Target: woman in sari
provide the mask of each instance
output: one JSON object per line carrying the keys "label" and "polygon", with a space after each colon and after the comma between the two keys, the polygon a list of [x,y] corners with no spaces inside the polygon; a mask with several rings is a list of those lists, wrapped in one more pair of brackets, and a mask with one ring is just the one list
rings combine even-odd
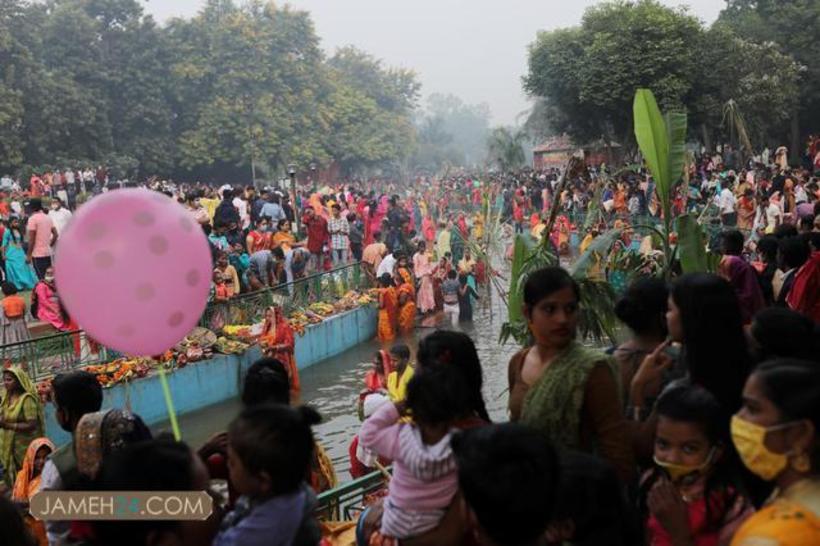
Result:
{"label": "woman in sari", "polygon": [[13,486],[13,482],[23,465],[28,447],[34,439],[43,436],[44,424],[43,410],[35,387],[28,375],[20,367],[12,367],[2,371],[5,393],[0,403],[0,463],[4,470],[4,479],[9,487]]}
{"label": "woman in sari", "polygon": [[386,350],[380,350],[375,353],[373,361],[373,367],[365,373],[365,387],[367,392],[373,392],[387,389],[387,378],[392,370],[392,360]]}
{"label": "woman in sari", "polygon": [[385,273],[379,279],[380,286],[379,293],[378,337],[379,341],[384,342],[388,342],[394,340],[396,336],[396,328],[398,316],[398,296],[390,273]]}
{"label": "woman in sari", "polygon": [[5,262],[6,279],[14,284],[18,290],[32,290],[38,281],[30,265],[26,261],[26,255],[22,248],[23,242],[23,235],[20,226],[19,218],[13,217],[3,235],[2,240],[2,258]]}
{"label": "woman in sari", "polygon": [[454,264],[457,264],[463,256],[464,248],[464,238],[462,235],[461,228],[457,225],[453,225],[450,236],[451,244],[452,259]]}
{"label": "woman in sari", "polygon": [[477,287],[475,274],[476,266],[476,260],[472,257],[470,248],[466,248],[462,259],[458,264],[458,273],[466,276],[468,285],[473,291],[477,292]]}
{"label": "woman in sari", "polygon": [[528,279],[524,289],[524,313],[536,344],[517,353],[510,361],[508,373],[510,391],[509,402],[510,419],[541,431],[557,446],[598,454],[611,463],[627,484],[634,472],[632,448],[619,394],[617,373],[612,360],[602,353],[585,347],[575,339],[579,318],[579,287],[563,268],[551,267],[534,272]]}
{"label": "woman in sari", "polygon": [[422,221],[422,234],[427,246],[432,247],[435,241],[436,233],[435,223],[429,215],[425,215]]}
{"label": "woman in sari", "polygon": [[250,231],[246,239],[246,244],[249,256],[260,250],[270,249],[270,239],[269,226],[270,221],[266,218],[262,218],[257,223],[256,229]]}
{"label": "woman in sari", "polygon": [[617,189],[614,194],[614,201],[613,206],[617,215],[626,215],[628,212],[627,207],[626,190],[623,184],[618,184]]}
{"label": "woman in sari", "polygon": [[410,270],[406,255],[401,254],[398,258],[396,269],[397,278],[396,281],[396,286],[399,287],[405,284],[408,285],[412,297],[414,300],[416,295],[415,284],[415,279],[412,272]]}
{"label": "woman in sari", "polygon": [[820,398],[820,371],[816,363],[792,359],[768,361],[757,367],[746,381],[743,391],[743,405],[731,420],[731,437],[741,459],[749,471],[776,487],[774,492],[760,510],[744,522],[732,539],[731,546],[756,546],[760,545],[805,546],[817,544],[820,533],[820,461],[818,457],[820,442],[820,416],[817,402]]}
{"label": "woman in sari", "polygon": [[[49,455],[55,451],[55,445],[47,438],[41,437],[32,441],[27,448],[22,467],[17,475],[12,492],[12,500],[17,503],[28,504],[30,500],[40,489],[42,470]],[[48,542],[44,522],[36,519],[27,514],[24,518],[26,525],[39,546],[47,546]]]}
{"label": "woman in sari", "polygon": [[56,290],[54,282],[54,275],[53,268],[49,267],[46,271],[44,279],[37,283],[31,295],[31,305],[34,315],[41,321],[49,324],[57,330],[62,331],[66,331],[70,330],[69,321],[67,314],[63,307]]}
{"label": "woman in sari", "polygon": [[415,291],[412,285],[405,281],[399,285],[398,292],[398,303],[399,307],[398,322],[398,330],[400,334],[407,334],[413,332],[415,325],[415,319],[417,312],[417,307],[415,301]]}
{"label": "woman in sari", "polygon": [[484,218],[480,213],[476,213],[474,217],[472,235],[474,239],[477,243],[480,243],[484,237],[485,230],[484,229]]}
{"label": "woman in sari", "polygon": [[277,232],[273,235],[271,247],[273,249],[281,247],[285,253],[295,247],[303,245],[296,242],[296,239],[291,230],[291,225],[290,221],[286,219],[282,219],[277,223]]}
{"label": "woman in sari", "polygon": [[263,332],[260,340],[265,356],[279,360],[285,367],[288,373],[290,389],[290,395],[292,403],[298,403],[301,388],[298,368],[295,358],[295,340],[293,330],[289,322],[284,316],[280,306],[270,306],[266,312]]}
{"label": "woman in sari", "polygon": [[754,193],[752,189],[747,189],[744,193],[738,200],[737,204],[738,220],[737,228],[743,231],[748,231],[752,229],[756,213],[756,209],[754,197]]}
{"label": "woman in sari", "polygon": [[419,243],[417,252],[413,258],[415,275],[420,279],[420,283],[417,300],[417,306],[423,315],[435,310],[435,294],[433,276],[437,268],[431,266],[429,257],[427,253],[427,244],[423,241]]}
{"label": "woman in sari", "polygon": [[452,252],[451,241],[451,229],[448,228],[448,224],[443,221],[439,223],[439,228],[441,229],[436,242],[436,254],[438,259],[442,259],[447,254]]}

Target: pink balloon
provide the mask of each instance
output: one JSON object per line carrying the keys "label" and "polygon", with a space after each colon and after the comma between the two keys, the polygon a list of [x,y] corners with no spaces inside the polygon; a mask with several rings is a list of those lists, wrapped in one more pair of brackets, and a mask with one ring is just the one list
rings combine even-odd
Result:
{"label": "pink balloon", "polygon": [[59,239],[55,259],[55,278],[58,293],[68,312],[91,337],[108,347],[130,355],[145,356],[161,354],[182,340],[198,322],[206,306],[210,287],[212,266],[209,245],[203,232],[183,207],[167,196],[145,189],[123,189],[109,192],[93,199],[79,209]]}

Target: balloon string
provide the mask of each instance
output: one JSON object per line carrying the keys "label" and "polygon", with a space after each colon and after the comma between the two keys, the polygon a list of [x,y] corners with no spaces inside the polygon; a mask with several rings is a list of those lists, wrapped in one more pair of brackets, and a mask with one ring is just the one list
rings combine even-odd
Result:
{"label": "balloon string", "polygon": [[181,441],[181,435],[173,402],[167,378],[163,367],[160,366],[159,371],[160,379],[171,424],[173,434],[176,441]]}

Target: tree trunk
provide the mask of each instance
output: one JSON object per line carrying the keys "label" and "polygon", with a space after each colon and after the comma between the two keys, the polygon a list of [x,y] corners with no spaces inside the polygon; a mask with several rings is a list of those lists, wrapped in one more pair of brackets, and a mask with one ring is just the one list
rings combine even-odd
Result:
{"label": "tree trunk", "polygon": [[704,122],[701,126],[702,137],[703,141],[703,145],[707,152],[712,152],[712,142],[711,135],[705,123]]}
{"label": "tree trunk", "polygon": [[800,141],[800,134],[799,111],[796,107],[791,120],[791,144],[789,150],[790,154],[789,161],[791,165],[800,165],[800,155],[802,147]]}

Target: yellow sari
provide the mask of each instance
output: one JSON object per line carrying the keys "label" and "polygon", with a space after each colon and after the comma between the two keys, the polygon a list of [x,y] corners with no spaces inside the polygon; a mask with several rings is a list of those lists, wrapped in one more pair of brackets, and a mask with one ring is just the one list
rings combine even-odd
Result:
{"label": "yellow sari", "polygon": [[200,204],[204,207],[208,214],[211,222],[212,222],[215,214],[216,209],[220,203],[220,199],[214,199],[200,198]]}
{"label": "yellow sari", "polygon": [[22,432],[6,429],[0,429],[0,462],[5,470],[4,479],[9,486],[13,486],[13,481],[22,467],[29,444],[36,438],[43,436],[43,429],[44,423],[43,410],[35,387],[28,375],[20,367],[13,367],[1,371],[10,373],[15,376],[23,391],[13,403],[9,400],[8,393],[4,393],[0,406],[0,416],[5,423],[25,423],[33,420],[37,420],[37,427],[31,432]]}
{"label": "yellow sari", "polygon": [[740,528],[733,538],[730,546],[810,546],[820,543],[820,477],[800,481],[788,489],[748,519]]}
{"label": "yellow sari", "polygon": [[414,375],[415,371],[413,367],[408,364],[403,374],[399,378],[398,371],[393,371],[388,375],[387,382],[388,393],[391,401],[396,402],[402,401],[406,398],[407,386]]}

